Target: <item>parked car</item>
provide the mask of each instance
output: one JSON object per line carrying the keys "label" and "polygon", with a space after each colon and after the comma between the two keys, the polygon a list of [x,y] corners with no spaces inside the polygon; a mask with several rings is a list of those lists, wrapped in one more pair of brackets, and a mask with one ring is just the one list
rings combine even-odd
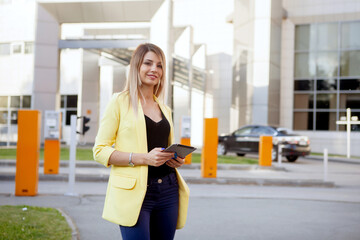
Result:
{"label": "parked car", "polygon": [[219,136],[218,141],[218,155],[224,155],[228,152],[235,152],[239,156],[244,156],[248,153],[258,153],[259,149],[259,144],[260,136],[264,135],[273,137],[273,143],[272,160],[277,160],[278,150],[278,144],[280,143],[282,147],[282,156],[285,156],[289,162],[295,162],[299,156],[304,156],[310,154],[310,144],[308,136],[300,136],[294,133],[287,129],[283,128],[278,128],[269,126],[255,125],[249,125],[241,128],[235,131],[229,135],[223,135]]}

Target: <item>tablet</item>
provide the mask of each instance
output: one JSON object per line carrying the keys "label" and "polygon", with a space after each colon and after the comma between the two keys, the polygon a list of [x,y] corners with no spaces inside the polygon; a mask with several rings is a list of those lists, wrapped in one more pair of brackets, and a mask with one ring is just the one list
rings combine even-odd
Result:
{"label": "tablet", "polygon": [[191,146],[188,146],[180,144],[173,144],[164,150],[162,151],[169,152],[176,152],[179,157],[184,158],[189,154],[196,150],[196,148]]}

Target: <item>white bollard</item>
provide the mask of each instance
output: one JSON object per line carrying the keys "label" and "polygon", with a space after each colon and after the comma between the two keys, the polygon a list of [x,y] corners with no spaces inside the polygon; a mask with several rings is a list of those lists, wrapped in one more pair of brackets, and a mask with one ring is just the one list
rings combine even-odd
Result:
{"label": "white bollard", "polygon": [[327,181],[328,165],[328,151],[325,147],[324,152],[324,172],[323,181]]}
{"label": "white bollard", "polygon": [[282,144],[279,143],[278,146],[278,165],[281,166],[282,162]]}
{"label": "white bollard", "polygon": [[69,162],[69,173],[68,177],[69,181],[68,186],[68,190],[66,194],[65,192],[65,195],[70,196],[77,196],[74,189],[75,185],[75,174],[76,154],[76,130],[77,116],[75,115],[71,115],[71,126],[70,143]]}

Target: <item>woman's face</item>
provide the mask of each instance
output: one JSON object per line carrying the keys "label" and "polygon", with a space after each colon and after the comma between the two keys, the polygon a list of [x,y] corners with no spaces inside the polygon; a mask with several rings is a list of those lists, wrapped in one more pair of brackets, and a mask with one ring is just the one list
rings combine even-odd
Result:
{"label": "woman's face", "polygon": [[142,84],[146,85],[147,86],[156,86],[159,82],[162,76],[163,72],[162,65],[160,59],[154,52],[150,51],[145,54],[145,55],[139,71]]}

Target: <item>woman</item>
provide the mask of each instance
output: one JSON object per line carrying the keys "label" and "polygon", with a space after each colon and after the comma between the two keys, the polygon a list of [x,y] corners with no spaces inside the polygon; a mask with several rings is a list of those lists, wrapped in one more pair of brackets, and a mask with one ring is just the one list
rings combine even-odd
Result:
{"label": "woman", "polygon": [[108,105],[100,124],[100,126],[93,150],[95,160],[107,167],[111,165],[111,169],[103,212],[103,219],[119,224],[123,240],[136,239],[162,239],[166,240],[174,238],[175,230],[183,227],[186,220],[189,196],[189,191],[188,187],[176,169],[184,163],[184,159],[177,157],[175,153],[164,152],[163,149],[173,143],[173,127],[170,109],[159,101],[157,97],[162,96],[165,88],[165,59],[164,54],[160,48],[153,44],[146,43],[137,47],[130,62],[130,68],[126,86],[123,92],[115,94]]}

